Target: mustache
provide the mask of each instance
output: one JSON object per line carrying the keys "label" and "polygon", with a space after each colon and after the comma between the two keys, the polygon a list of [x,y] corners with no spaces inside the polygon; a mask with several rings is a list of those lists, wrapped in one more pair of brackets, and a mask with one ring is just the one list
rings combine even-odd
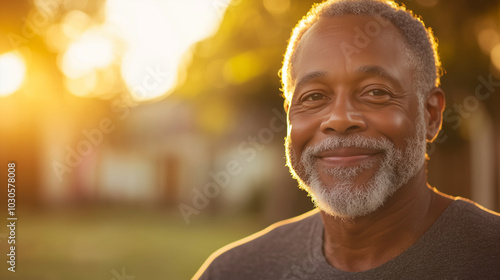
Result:
{"label": "mustache", "polygon": [[356,148],[361,148],[379,150],[385,151],[389,150],[394,149],[393,143],[386,138],[378,138],[362,136],[357,134],[353,134],[346,136],[338,136],[334,135],[324,139],[320,142],[306,148],[303,154],[303,157],[313,157],[324,151],[333,150],[341,148],[345,148],[349,147]]}

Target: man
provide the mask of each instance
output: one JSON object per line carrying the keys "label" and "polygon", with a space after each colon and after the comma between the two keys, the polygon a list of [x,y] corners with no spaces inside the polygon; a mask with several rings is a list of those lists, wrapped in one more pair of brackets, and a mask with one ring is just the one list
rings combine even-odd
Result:
{"label": "man", "polygon": [[287,162],[292,174],[302,188],[309,192],[318,209],[293,219],[276,224],[265,230],[220,250],[211,257],[194,277],[202,279],[500,279],[500,216],[468,200],[443,194],[426,184],[425,153],[426,142],[432,141],[440,130],[444,105],[444,93],[439,87],[440,64],[433,35],[420,20],[393,2],[370,0],[332,0],[316,6],[295,27],[283,62],[282,77],[286,110],[288,115]]}

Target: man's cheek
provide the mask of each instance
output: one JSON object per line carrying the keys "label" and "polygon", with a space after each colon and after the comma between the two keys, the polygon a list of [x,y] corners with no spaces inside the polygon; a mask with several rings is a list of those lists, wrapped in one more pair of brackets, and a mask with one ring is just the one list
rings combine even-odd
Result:
{"label": "man's cheek", "polygon": [[[402,146],[406,145],[405,139],[413,136],[415,132],[414,128],[416,124],[415,121],[410,121],[406,115],[400,114],[386,114],[371,118],[371,126],[377,130],[385,136],[397,146]],[[396,143],[399,141],[400,143]]]}
{"label": "man's cheek", "polygon": [[289,135],[290,137],[295,149],[303,150],[305,145],[318,135],[320,126],[317,118],[294,117],[294,118],[290,117]]}

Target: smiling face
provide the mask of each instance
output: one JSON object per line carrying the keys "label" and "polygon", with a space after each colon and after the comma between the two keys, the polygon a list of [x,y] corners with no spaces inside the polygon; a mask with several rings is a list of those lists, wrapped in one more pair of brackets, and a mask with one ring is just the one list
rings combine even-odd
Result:
{"label": "smiling face", "polygon": [[424,108],[412,86],[412,70],[408,63],[408,54],[398,30],[391,24],[384,25],[375,36],[369,37],[364,33],[365,43],[360,46],[360,31],[376,21],[372,17],[349,15],[340,17],[322,18],[305,33],[299,45],[293,65],[293,94],[288,102],[288,118],[287,154],[288,164],[301,186],[309,192],[320,209],[334,216],[353,217],[369,214],[381,206],[387,198],[423,168],[425,160],[425,131]]}

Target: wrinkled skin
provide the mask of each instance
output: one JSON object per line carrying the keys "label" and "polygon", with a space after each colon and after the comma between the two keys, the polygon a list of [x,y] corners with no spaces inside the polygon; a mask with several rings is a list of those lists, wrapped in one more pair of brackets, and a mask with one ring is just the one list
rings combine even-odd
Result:
{"label": "wrinkled skin", "polygon": [[[302,183],[307,182],[307,174],[299,161],[306,149],[332,136],[347,136],[356,134],[367,138],[386,139],[398,150],[403,151],[408,147],[408,140],[416,137],[419,104],[419,100],[413,88],[413,69],[409,66],[399,31],[391,24],[384,26],[376,36],[370,38],[369,44],[346,56],[345,43],[355,46],[355,26],[362,30],[374,18],[350,15],[340,17],[322,18],[309,29],[301,40],[296,58],[293,62],[293,96],[284,103],[288,113],[288,134],[289,158],[295,158],[292,172]],[[325,228],[324,255],[331,265],[346,271],[362,271],[381,265],[407,249],[429,228],[450,202],[449,198],[427,187],[424,162],[422,157],[414,176],[399,187],[394,194],[386,198],[383,206],[366,215],[347,221],[322,212]],[[363,149],[346,147],[316,156],[315,166],[322,184],[334,188],[339,181],[325,170],[337,167],[354,167],[370,161],[354,179],[353,188],[366,185],[380,168],[384,155],[383,151],[369,148]],[[423,96],[420,106],[423,115],[420,123],[423,127],[421,141],[432,140],[440,129],[445,96],[440,88],[434,88]]]}

